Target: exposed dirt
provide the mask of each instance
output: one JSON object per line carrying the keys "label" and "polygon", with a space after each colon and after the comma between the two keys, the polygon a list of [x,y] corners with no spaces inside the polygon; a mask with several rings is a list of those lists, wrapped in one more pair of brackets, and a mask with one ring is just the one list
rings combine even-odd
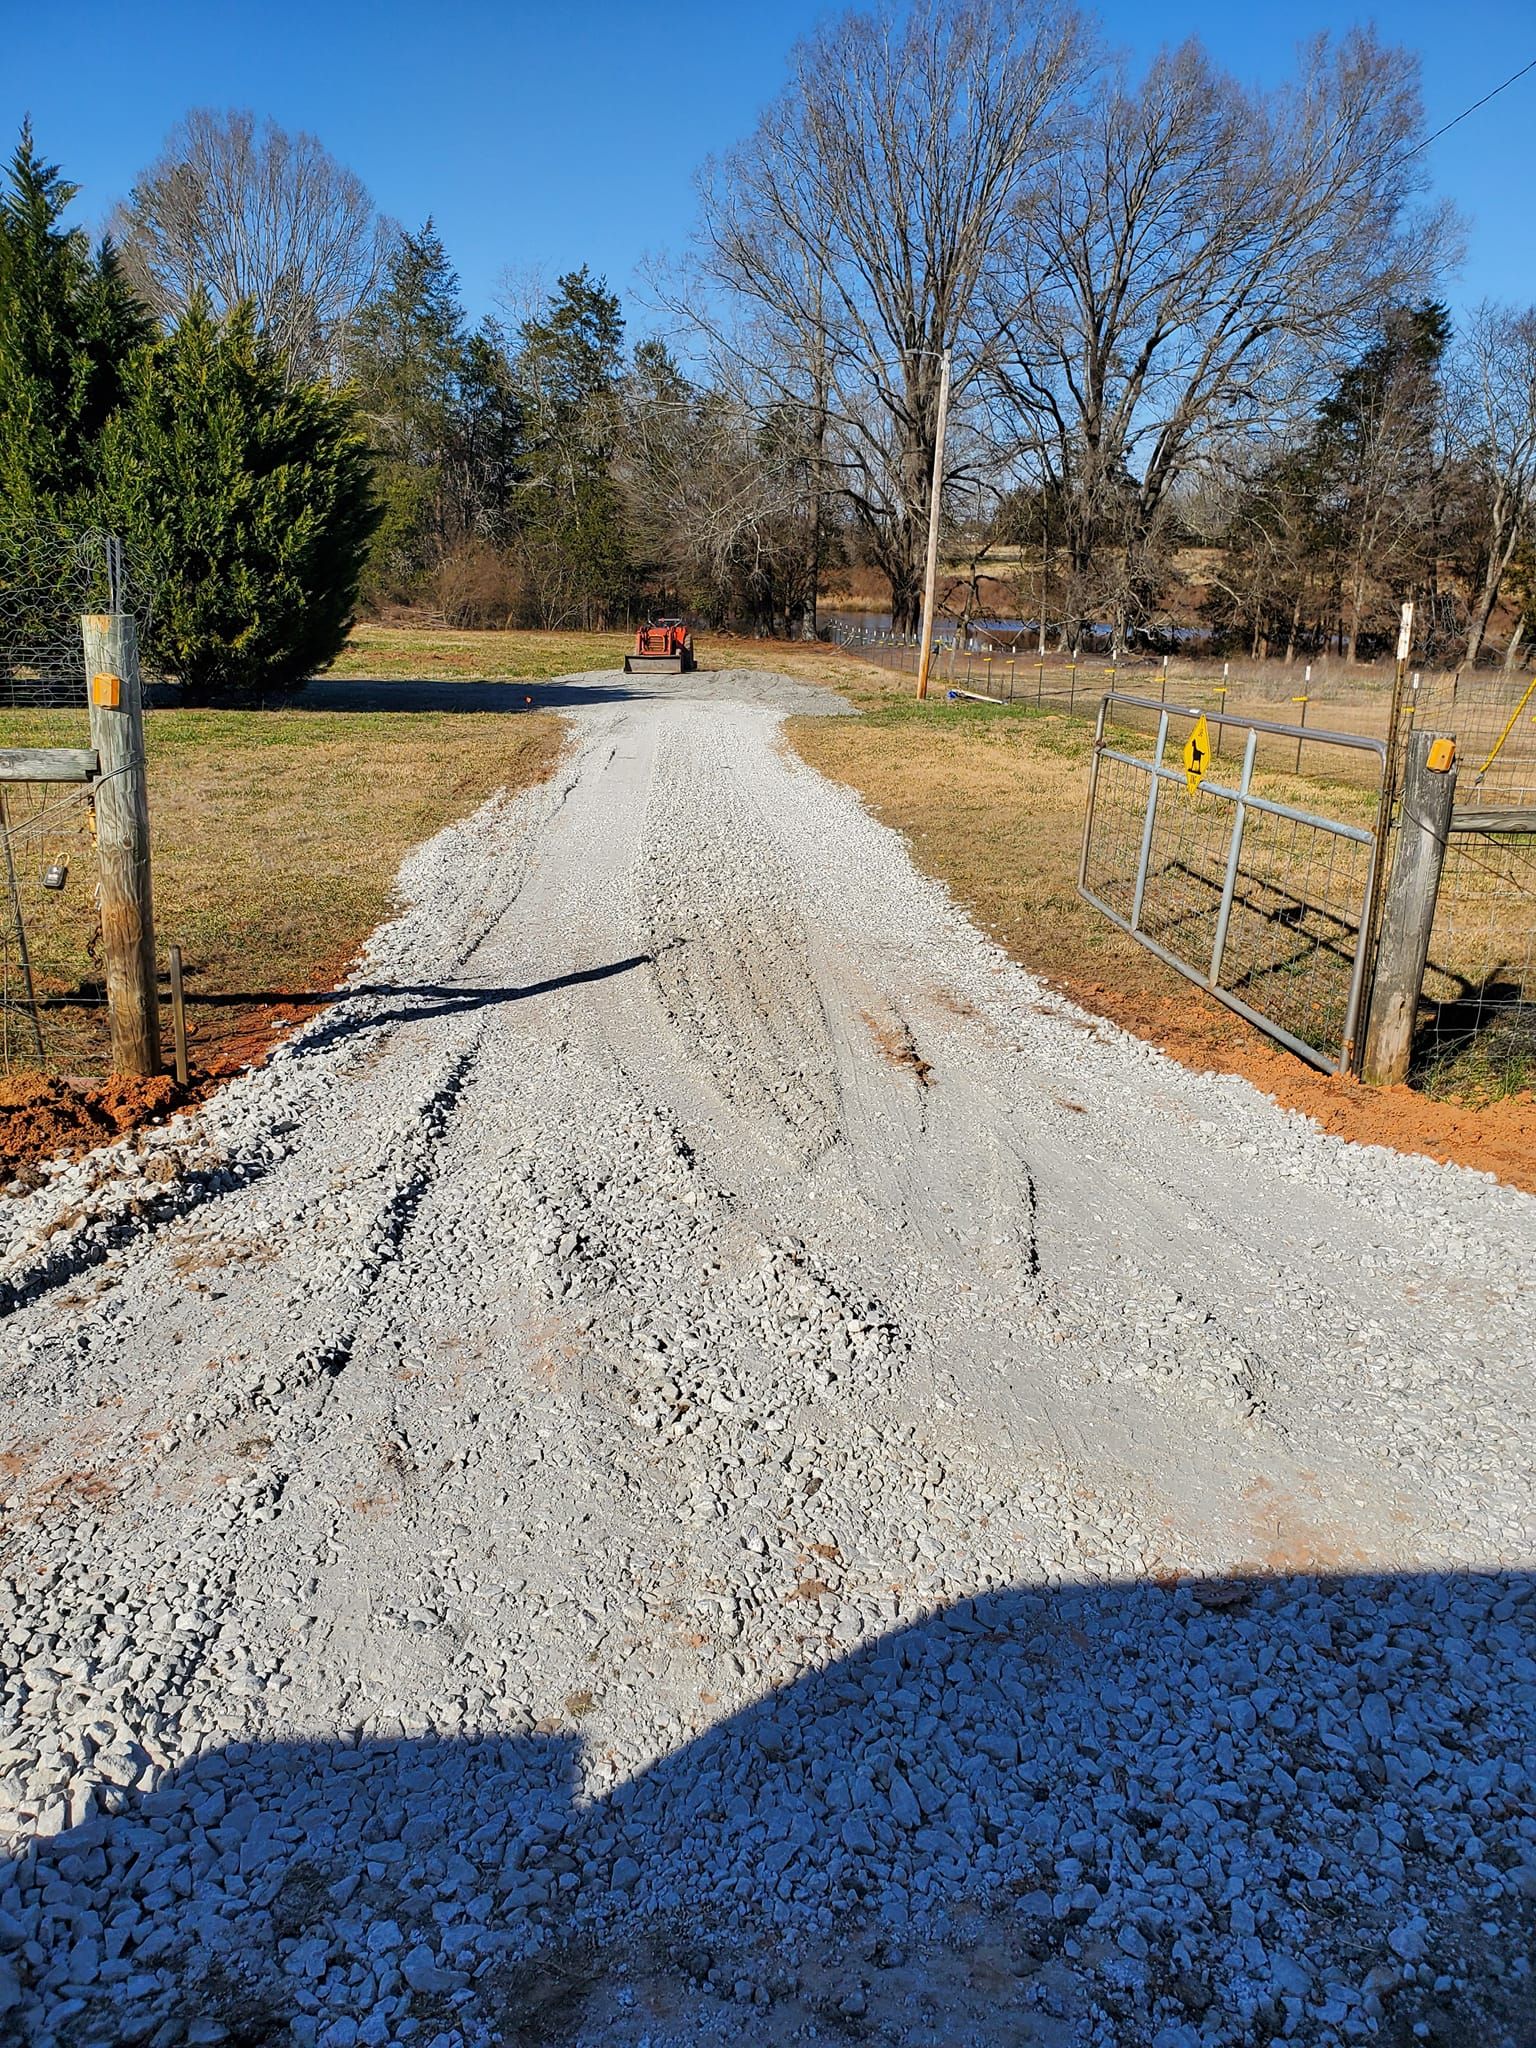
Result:
{"label": "exposed dirt", "polygon": [[0,1181],[15,1180],[29,1162],[62,1155],[75,1156],[144,1123],[159,1121],[183,1099],[173,1080],[163,1076],[148,1080],[123,1079],[83,1080],[28,1074],[0,1079]]}
{"label": "exposed dirt", "polygon": [[880,1055],[891,1065],[912,1074],[921,1087],[928,1088],[933,1085],[932,1069],[928,1061],[918,1051],[910,1029],[903,1020],[894,1017],[884,1018],[864,1013],[862,1020],[868,1029]]}
{"label": "exposed dirt", "polygon": [[322,966],[305,990],[264,992],[265,1000],[246,1002],[235,996],[204,1006],[193,996],[189,1002],[189,1083],[182,1090],[168,1074],[149,1079],[47,1076],[29,1072],[0,1078],[0,1186],[28,1177],[28,1167],[44,1159],[74,1158],[133,1129],[163,1121],[171,1113],[195,1106],[236,1073],[263,1062],[275,1045],[329,1004],[350,963],[343,961]]}
{"label": "exposed dirt", "polygon": [[201,1100],[214,1086],[247,1067],[260,1064],[275,1045],[338,998],[337,992],[352,964],[350,959],[319,964],[305,989],[265,991],[263,1000],[220,999],[218,1005],[200,1003],[194,995],[189,1001],[190,1100]]}
{"label": "exposed dirt", "polygon": [[1059,984],[1073,1000],[1156,1044],[1188,1069],[1241,1074],[1284,1107],[1304,1112],[1336,1136],[1491,1172],[1510,1185],[1536,1193],[1536,1099],[1527,1091],[1478,1107],[1433,1099],[1407,1086],[1379,1089],[1321,1074],[1278,1047],[1194,988],[1175,996],[1063,978]]}

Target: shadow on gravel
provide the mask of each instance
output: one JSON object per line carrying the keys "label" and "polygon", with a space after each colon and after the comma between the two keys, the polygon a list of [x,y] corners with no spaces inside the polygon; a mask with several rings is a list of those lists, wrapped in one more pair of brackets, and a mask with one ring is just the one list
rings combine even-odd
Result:
{"label": "shadow on gravel", "polygon": [[463,1015],[606,979],[652,964],[655,956],[645,953],[520,986],[476,986],[452,984],[349,984],[327,991],[258,991],[213,993],[188,997],[188,1006],[219,1008],[285,1004],[315,1010],[342,1005],[361,997],[396,998],[405,1006],[338,1018],[310,1033],[294,1047],[297,1055],[308,1056],[351,1032],[391,1024]]}
{"label": "shadow on gravel", "polygon": [[[100,1758],[97,1812],[17,1855],[0,1877],[0,2037],[15,2041],[275,2044],[669,2042],[1113,2043],[1118,2048],[1363,2040],[1494,2048],[1534,2039],[1528,1938],[1536,1883],[1534,1581],[1528,1576],[1421,1576],[1004,1591],[959,1603],[810,1672],[593,1797],[582,1782],[625,1737],[600,1664],[566,1716],[520,1735],[378,1737],[214,1748],[146,1791],[120,1785],[137,1755],[120,1747]],[[468,1725],[497,1717],[467,1670],[444,1716]],[[733,1652],[720,1642],[690,1660],[702,1703]]]}

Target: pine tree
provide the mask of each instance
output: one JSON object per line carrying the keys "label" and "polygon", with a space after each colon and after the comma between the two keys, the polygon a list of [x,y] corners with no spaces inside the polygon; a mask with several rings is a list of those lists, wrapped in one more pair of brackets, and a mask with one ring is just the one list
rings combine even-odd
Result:
{"label": "pine tree", "polygon": [[507,539],[514,523],[516,499],[526,476],[526,415],[499,325],[489,319],[468,338],[459,375],[450,446],[453,514],[460,535],[499,544]]}
{"label": "pine tree", "polygon": [[103,489],[117,527],[151,565],[156,593],[150,645],[154,660],[199,696],[215,697],[296,684],[337,653],[346,638],[367,546],[377,520],[366,450],[350,400],[319,383],[287,387],[281,362],[257,334],[249,304],[219,321],[204,301],[195,301],[174,330],[136,353],[124,401],[102,436]]}
{"label": "pine tree", "polygon": [[441,550],[448,485],[444,464],[452,441],[466,346],[456,275],[430,217],[418,234],[405,233],[390,257],[382,290],[362,308],[355,326],[353,361],[358,401],[372,445],[381,515],[365,574],[365,587],[371,599],[412,597]]}
{"label": "pine tree", "polygon": [[623,320],[619,299],[584,268],[560,277],[544,318],[523,322],[515,368],[528,411],[530,479],[522,545],[546,624],[600,624],[620,612],[634,589],[623,504],[615,473],[623,423]]}
{"label": "pine tree", "polygon": [[1448,310],[1436,301],[1409,308],[1389,308],[1383,318],[1381,336],[1341,376],[1335,389],[1320,406],[1310,452],[1318,504],[1319,542],[1332,557],[1337,631],[1347,660],[1354,661],[1364,631],[1390,632],[1400,599],[1432,586],[1444,467],[1438,451],[1441,364],[1450,333]]}
{"label": "pine tree", "polygon": [[108,242],[92,253],[84,233],[61,223],[78,190],[38,154],[29,125],[24,125],[0,195],[0,541],[13,556],[90,525],[97,519],[98,449],[103,428],[122,399],[129,358],[151,333],[147,316],[130,295]]}

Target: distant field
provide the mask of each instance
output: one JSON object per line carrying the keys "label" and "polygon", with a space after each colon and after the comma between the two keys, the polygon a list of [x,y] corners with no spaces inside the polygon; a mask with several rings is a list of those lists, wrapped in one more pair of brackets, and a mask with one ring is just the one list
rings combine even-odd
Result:
{"label": "distant field", "polygon": [[386,680],[542,680],[588,669],[619,668],[634,636],[626,632],[580,633],[532,631],[470,631],[363,624],[354,628],[344,652],[326,673],[335,677]]}

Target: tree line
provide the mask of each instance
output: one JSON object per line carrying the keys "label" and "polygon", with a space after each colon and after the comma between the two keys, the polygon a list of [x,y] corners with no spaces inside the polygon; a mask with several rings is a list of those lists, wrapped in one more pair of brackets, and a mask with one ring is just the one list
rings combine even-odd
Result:
{"label": "tree line", "polygon": [[718,370],[794,405],[851,543],[888,578],[897,627],[916,624],[943,358],[950,358],[954,399],[944,505],[962,556],[1006,541],[1035,562],[1012,594],[1018,612],[1045,611],[1065,647],[1102,622],[1117,639],[1167,635],[1192,582],[1205,588],[1204,622],[1229,643],[1364,652],[1380,644],[1405,597],[1419,601],[1426,658],[1477,659],[1501,597],[1519,634],[1532,607],[1531,524],[1536,472],[1536,308],[1484,306],[1453,335],[1438,294],[1459,256],[1460,222],[1425,199],[1424,129],[1416,59],[1363,29],[1303,45],[1292,77],[1269,90],[1240,85],[1193,39],[1136,69],[1107,52],[1090,18],[1037,0],[919,0],[910,9],[848,14],[796,46],[787,84],[748,139],[703,170],[699,237],[673,305],[700,310]]}
{"label": "tree line", "polygon": [[1415,60],[1364,30],[1305,44],[1292,77],[1268,91],[1237,84],[1192,40],[1135,70],[1106,51],[1094,21],[1050,0],[919,0],[833,20],[791,52],[787,83],[743,143],[702,167],[693,244],[647,278],[651,334],[631,345],[619,296],[582,266],[530,301],[472,323],[435,224],[400,229],[317,140],[241,114],[191,113],[134,185],[97,250],[62,219],[73,191],[24,133],[0,210],[0,542],[88,518],[137,540],[165,591],[155,610],[163,665],[211,688],[291,680],[332,652],[355,608],[422,607],[457,624],[611,625],[658,604],[760,632],[811,633],[829,574],[862,567],[880,580],[898,628],[916,624],[944,358],[953,390],[942,504],[958,602],[1044,615],[1064,647],[1103,627],[1121,644],[1200,618],[1217,642],[1256,653],[1373,652],[1410,596],[1422,619],[1422,658],[1475,661],[1501,633],[1511,659],[1536,607],[1536,308],[1483,306],[1453,328],[1443,298],[1461,227],[1426,198]]}

